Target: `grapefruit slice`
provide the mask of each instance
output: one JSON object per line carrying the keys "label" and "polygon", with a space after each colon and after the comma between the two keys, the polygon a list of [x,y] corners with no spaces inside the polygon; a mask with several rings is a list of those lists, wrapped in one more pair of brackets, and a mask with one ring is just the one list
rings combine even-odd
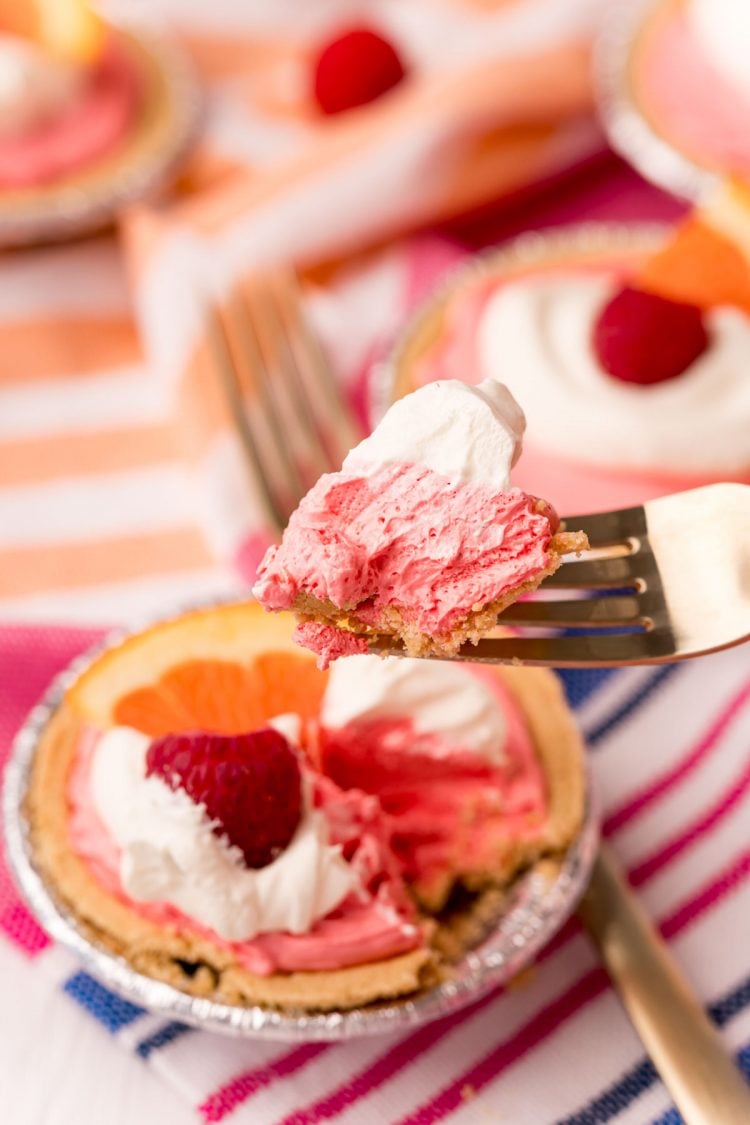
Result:
{"label": "grapefruit slice", "polygon": [[695,211],[677,227],[670,241],[645,262],[636,280],[640,288],[672,300],[693,304],[705,309],[721,305],[731,305],[750,313],[750,189],[740,184],[726,182],[704,208]]}
{"label": "grapefruit slice", "polygon": [[98,657],[69,690],[66,703],[87,723],[101,729],[118,724],[132,726],[152,736],[196,730],[230,734],[256,729],[275,715],[294,711],[307,720],[317,716],[328,676],[317,669],[313,657],[301,652],[292,641],[294,622],[291,615],[268,616],[255,603],[242,603],[195,611],[133,635]]}

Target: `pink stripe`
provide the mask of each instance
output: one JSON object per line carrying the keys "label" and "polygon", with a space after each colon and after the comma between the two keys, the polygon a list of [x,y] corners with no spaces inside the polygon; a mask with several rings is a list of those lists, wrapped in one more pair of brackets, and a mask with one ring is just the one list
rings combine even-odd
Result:
{"label": "pink stripe", "polygon": [[[446,1034],[497,1000],[503,990],[496,990],[454,1016],[438,1021],[414,1033],[398,1043],[352,1079],[312,1106],[292,1114],[282,1125],[301,1125],[334,1117],[350,1104],[371,1093],[380,1085],[388,1081],[441,1039]],[[621,827],[660,797],[664,795],[707,755],[731,720],[750,695],[750,682],[731,701],[696,745],[677,766],[659,779],[654,786],[654,797],[646,791],[623,807],[622,812],[616,814],[617,822],[611,832]],[[573,917],[536,959],[540,962],[581,931],[577,920]]]}
{"label": "pink stripe", "polygon": [[0,928],[25,952],[31,956],[37,954],[50,944],[50,940],[31,915],[23,904],[19,902],[11,902],[0,914]]}
{"label": "pink stripe", "polygon": [[308,1043],[296,1048],[266,1065],[247,1072],[233,1079],[214,1093],[197,1108],[205,1121],[214,1123],[220,1121],[252,1095],[278,1078],[288,1077],[328,1050],[332,1044],[322,1043]]}
{"label": "pink stripe", "polygon": [[[604,991],[608,982],[602,968],[591,970],[570,987],[564,994],[540,1012],[509,1039],[500,1043],[480,1061],[464,1072],[429,1101],[393,1125],[433,1125],[462,1104],[462,1091],[467,1085],[477,1091],[496,1079],[506,1068],[559,1027],[562,1021],[573,1015]],[[713,906],[728,893],[737,887],[750,871],[750,853],[744,853],[727,868],[710,884],[661,923],[660,930],[664,936],[673,936]]]}
{"label": "pink stripe", "polygon": [[742,799],[750,787],[750,763],[742,774],[707,812],[692,823],[686,829],[666,843],[661,849],[630,870],[629,881],[635,887],[639,886],[653,875],[722,820]]}
{"label": "pink stripe", "polygon": [[[0,629],[0,769],[4,763],[17,730],[59,670],[101,637],[101,631],[92,629],[5,626]],[[25,908],[7,869],[0,849],[0,929],[28,954],[36,954],[48,944],[48,939]]]}
{"label": "pink stripe", "polygon": [[732,866],[726,869],[719,878],[687,902],[662,923],[660,927],[663,936],[668,939],[680,931],[726,895],[734,890],[750,873],[750,851],[745,851]]}
{"label": "pink stripe", "polygon": [[750,697],[750,681],[732,698],[688,756],[650,782],[633,797],[610,813],[604,820],[603,831],[607,835],[615,832],[634,816],[641,812],[656,801],[670,789],[690,774],[713,750],[728,727],[741,710]]}

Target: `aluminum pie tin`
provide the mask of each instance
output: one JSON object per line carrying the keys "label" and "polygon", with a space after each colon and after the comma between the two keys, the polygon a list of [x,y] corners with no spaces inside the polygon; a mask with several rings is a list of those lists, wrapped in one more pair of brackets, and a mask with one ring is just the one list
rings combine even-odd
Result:
{"label": "aluminum pie tin", "polygon": [[542,231],[527,231],[501,246],[483,250],[451,269],[404,325],[385,359],[372,367],[368,388],[368,409],[373,425],[377,423],[391,404],[398,398],[418,387],[411,371],[439,336],[448,307],[454,299],[479,283],[496,280],[498,284],[545,267],[558,268],[570,263],[595,263],[619,256],[635,258],[653,251],[664,240],[669,228],[661,223],[586,222]]}
{"label": "aluminum pie tin", "polygon": [[111,223],[123,207],[154,194],[174,177],[197,136],[201,120],[202,98],[191,64],[181,48],[161,32],[119,21],[112,28],[139,72],[144,91],[143,104],[126,137],[112,151],[57,182],[35,188],[9,189],[0,187],[0,247],[7,247],[64,240],[100,230]]}
{"label": "aluminum pie tin", "polygon": [[32,765],[41,735],[70,687],[95,658],[131,633],[119,630],[66,668],[53,682],[15,737],[5,772],[2,809],[7,857],[12,873],[33,914],[50,935],[77,956],[84,967],[115,992],[156,1013],[207,1030],[244,1037],[284,1041],[335,1041],[406,1030],[457,1011],[509,980],[530,963],[570,916],[586,887],[598,845],[598,811],[588,778],[584,820],[578,837],[559,861],[532,869],[517,879],[509,890],[501,914],[481,942],[454,965],[449,978],[411,998],[341,1011],[296,1014],[257,1006],[239,1006],[196,997],[136,971],[126,960],[84,934],[76,917],[35,866],[30,829],[24,810]]}
{"label": "aluminum pie tin", "polygon": [[670,192],[691,201],[696,201],[706,196],[719,182],[721,170],[713,165],[701,163],[670,140],[646,114],[634,94],[629,75],[639,39],[650,19],[669,0],[615,0],[606,5],[601,20],[600,31],[594,42],[593,67],[595,95],[601,119],[612,147],[649,181]]}

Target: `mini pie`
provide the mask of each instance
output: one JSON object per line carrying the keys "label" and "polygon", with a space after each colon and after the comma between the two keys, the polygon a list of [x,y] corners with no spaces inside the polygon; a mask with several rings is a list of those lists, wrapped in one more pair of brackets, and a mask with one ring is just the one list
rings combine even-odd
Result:
{"label": "mini pie", "polygon": [[[69,690],[41,737],[33,765],[26,806],[35,864],[56,897],[69,907],[86,937],[127,959],[135,969],[189,993],[241,1005],[256,1004],[287,1010],[332,1010],[416,993],[449,971],[449,958],[478,939],[501,890],[523,869],[561,857],[579,830],[585,801],[581,742],[555,676],[543,670],[510,668],[476,674],[458,665],[453,673],[469,731],[485,732],[488,714],[504,733],[502,747],[483,760],[474,749],[445,758],[446,734],[419,729],[420,711],[405,705],[408,713],[337,721],[330,681],[293,643],[290,615],[268,616],[250,602],[193,612],[131,637],[99,656]],[[314,824],[314,875],[339,897],[332,910],[299,923],[310,879],[297,886],[306,827]],[[408,778],[428,764],[433,753],[428,816],[441,815],[438,848],[429,848],[407,807],[419,803],[419,786],[409,789]],[[242,779],[217,789],[215,780],[248,752],[254,777],[277,778],[257,797],[246,798]],[[304,778],[297,792],[301,819],[273,798],[281,759]],[[237,937],[247,912],[286,911],[296,927]],[[262,847],[273,845],[265,860],[253,859],[241,837],[244,822],[261,827]],[[205,899],[217,929],[185,908]],[[365,769],[361,748],[373,755],[374,772]],[[297,744],[287,733],[290,715],[295,716]],[[164,885],[175,889],[171,901],[158,898]],[[146,776],[132,772],[135,761],[146,762]],[[147,823],[151,808],[161,809],[157,823]],[[262,743],[271,757],[257,757]]]}
{"label": "mini pie", "polygon": [[459,378],[472,382],[494,374],[522,401],[528,424],[523,455],[514,470],[514,481],[525,491],[551,498],[561,513],[602,511],[637,505],[653,498],[723,480],[750,482],[750,394],[745,357],[750,347],[750,194],[738,184],[726,184],[672,229],[636,224],[580,224],[550,232],[532,242],[523,237],[471,264],[415,320],[394,353],[387,392],[397,399],[432,381]]}
{"label": "mini pie", "polygon": [[108,159],[130,133],[140,111],[144,92],[140,65],[123,36],[111,30],[85,0],[23,0],[0,0],[0,57],[3,61],[5,81],[0,98],[0,185],[4,203],[23,200],[50,185],[72,181]]}

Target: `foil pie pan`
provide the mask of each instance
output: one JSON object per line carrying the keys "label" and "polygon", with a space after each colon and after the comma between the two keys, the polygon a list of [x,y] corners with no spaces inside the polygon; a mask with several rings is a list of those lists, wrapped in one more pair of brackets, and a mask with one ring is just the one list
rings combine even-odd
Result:
{"label": "foil pie pan", "polygon": [[410,998],[341,1011],[317,1013],[278,1011],[258,1006],[240,1006],[192,996],[136,971],[126,960],[84,934],[75,915],[36,868],[29,824],[24,811],[32,764],[41,735],[59,707],[66,691],[94,658],[128,634],[119,631],[75,661],[56,678],[38,705],[33,709],[14,740],[5,774],[2,807],[8,863],[30,908],[45,930],[80,959],[82,965],[112,990],[146,1008],[200,1028],[238,1036],[288,1041],[332,1041],[405,1030],[457,1011],[507,981],[529,964],[570,915],[586,887],[598,844],[598,816],[589,781],[584,821],[577,839],[559,861],[534,868],[519,877],[509,889],[501,911],[480,942],[454,964],[448,978]]}
{"label": "foil pie pan", "polygon": [[709,193],[719,180],[719,170],[701,164],[689,156],[657,129],[645,114],[634,95],[629,78],[630,66],[639,37],[648,19],[665,1],[659,0],[610,0],[602,12],[599,32],[594,44],[593,67],[595,94],[600,116],[611,146],[650,182],[690,201],[697,201]]}

